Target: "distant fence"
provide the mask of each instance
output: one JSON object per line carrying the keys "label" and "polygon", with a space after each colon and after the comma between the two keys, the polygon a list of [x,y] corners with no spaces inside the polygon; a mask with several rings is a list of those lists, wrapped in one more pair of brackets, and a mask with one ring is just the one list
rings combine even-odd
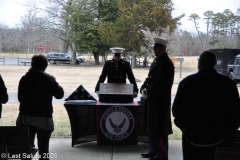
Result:
{"label": "distant fence", "polygon": [[26,65],[26,64],[31,62],[31,58],[16,57],[0,57],[0,64],[5,65],[18,65],[22,64]]}
{"label": "distant fence", "polygon": [[4,66],[5,62],[5,57],[0,57],[0,64],[1,62]]}

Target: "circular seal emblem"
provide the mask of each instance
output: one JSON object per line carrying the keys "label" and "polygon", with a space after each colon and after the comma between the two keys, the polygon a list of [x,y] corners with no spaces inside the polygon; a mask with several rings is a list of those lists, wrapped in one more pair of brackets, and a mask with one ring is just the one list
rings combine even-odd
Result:
{"label": "circular seal emblem", "polygon": [[132,114],[127,108],[117,106],[119,107],[112,107],[106,110],[103,114],[100,120],[100,125],[102,132],[107,138],[115,141],[119,141],[124,139],[128,137],[130,135],[134,128],[134,118]]}

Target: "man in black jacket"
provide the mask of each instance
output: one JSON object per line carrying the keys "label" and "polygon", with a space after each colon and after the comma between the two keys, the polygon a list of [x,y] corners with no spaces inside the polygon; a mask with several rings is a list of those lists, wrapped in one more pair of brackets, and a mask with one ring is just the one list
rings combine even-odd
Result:
{"label": "man in black jacket", "polygon": [[98,95],[100,84],[100,83],[104,83],[104,82],[107,76],[107,83],[126,83],[126,79],[127,77],[132,85],[133,83],[134,89],[134,96],[136,97],[138,93],[138,89],[132,69],[129,62],[126,61],[121,58],[121,55],[124,49],[125,48],[113,47],[115,48],[110,48],[110,49],[114,55],[113,59],[111,60],[106,61],[105,63],[101,74],[95,88],[95,91]]}
{"label": "man in black jacket", "polygon": [[51,134],[54,129],[54,125],[52,115],[53,111],[53,107],[52,103],[53,95],[57,99],[63,98],[64,92],[63,88],[59,85],[54,77],[46,73],[45,70],[48,66],[48,62],[47,58],[43,55],[34,55],[32,58],[31,67],[29,70],[20,80],[18,88],[18,99],[20,103],[19,112],[20,110],[16,123],[18,125],[24,125],[29,126],[30,137],[31,139],[31,143],[34,149],[34,138],[37,133],[38,145],[38,150],[41,157],[38,159],[49,159],[48,152],[49,154],[49,142]]}
{"label": "man in black jacket", "polygon": [[216,56],[213,52],[205,51],[199,57],[198,67],[199,71],[195,74],[189,76],[185,78],[180,82],[172,108],[173,116],[175,117],[174,122],[181,130],[183,134],[182,135],[183,159],[186,160],[215,160],[215,151],[217,146],[232,146],[235,131],[239,128],[240,120],[240,115],[239,117],[240,109],[239,94],[235,83],[227,76],[217,73],[214,67],[216,64]]}
{"label": "man in black jacket", "polygon": [[164,40],[159,38],[155,38],[154,48],[154,52],[156,57],[153,63],[151,64],[148,76],[141,87],[140,91],[141,91],[143,97],[147,98],[147,104],[146,109],[144,115],[144,119],[146,119],[146,131],[148,135],[150,148],[148,152],[140,154],[145,158],[150,158],[150,160],[168,160],[168,135],[172,134],[171,117],[171,90],[174,78],[174,66],[172,62],[168,56],[166,49],[168,42]]}

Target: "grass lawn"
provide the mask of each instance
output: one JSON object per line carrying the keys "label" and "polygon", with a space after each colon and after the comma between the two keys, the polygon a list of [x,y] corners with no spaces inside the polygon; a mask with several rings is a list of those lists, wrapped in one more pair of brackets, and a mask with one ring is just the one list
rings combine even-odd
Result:
{"label": "grass lawn", "polygon": [[[65,93],[65,97],[69,96],[79,85],[83,85],[88,91],[90,93],[95,97],[94,89],[97,81],[102,69],[103,65],[92,65],[93,63],[86,56],[86,62],[83,63],[77,66],[61,65],[49,65],[46,72],[56,77],[57,82],[64,88]],[[7,104],[3,104],[2,118],[0,120],[0,126],[14,126],[18,115],[19,103],[17,99],[17,90],[19,81],[22,76],[27,72],[30,67],[28,64],[27,66],[21,65],[4,65],[0,64],[0,73],[3,79],[8,90],[9,97],[9,101]],[[68,115],[64,106],[64,99],[53,103],[54,109],[53,117],[55,126],[55,129],[51,137],[71,137],[71,129],[69,120]],[[149,68],[133,68],[133,72],[136,79],[140,80],[140,82],[137,82],[139,89],[147,76]],[[195,71],[197,66],[196,61],[191,59],[182,64],[183,69],[188,71],[182,72],[181,76],[183,78]],[[178,69],[175,74],[174,84],[172,90],[172,97],[174,98],[178,85],[180,78],[180,74]],[[181,131],[172,123],[174,133],[168,138],[175,140],[181,139]],[[178,68],[179,62],[174,65]],[[142,96],[139,93],[138,96]]]}

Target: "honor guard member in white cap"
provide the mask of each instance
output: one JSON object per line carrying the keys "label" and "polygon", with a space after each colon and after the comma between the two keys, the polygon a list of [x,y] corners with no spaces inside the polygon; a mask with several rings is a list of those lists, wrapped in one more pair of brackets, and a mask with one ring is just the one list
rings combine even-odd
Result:
{"label": "honor guard member in white cap", "polygon": [[121,58],[122,52],[126,49],[118,47],[113,47],[115,48],[110,48],[110,49],[114,55],[112,60],[110,60],[106,61],[101,74],[95,88],[95,91],[98,95],[100,83],[104,83],[104,82],[107,76],[107,83],[126,83],[127,76],[131,84],[133,84],[134,88],[134,97],[137,97],[138,91],[138,89],[132,69],[129,62],[126,61]]}
{"label": "honor guard member in white cap", "polygon": [[168,160],[168,135],[173,133],[171,123],[171,90],[174,78],[174,66],[172,62],[168,56],[166,49],[168,42],[164,40],[159,38],[154,39],[155,42],[153,46],[154,52],[156,57],[150,67],[148,75],[140,89],[143,97],[147,99],[146,110],[145,108],[146,113],[144,113],[144,123],[146,127],[146,131],[148,135],[149,141],[149,146],[150,148],[148,152],[140,154],[145,158],[150,158],[150,160]]}

